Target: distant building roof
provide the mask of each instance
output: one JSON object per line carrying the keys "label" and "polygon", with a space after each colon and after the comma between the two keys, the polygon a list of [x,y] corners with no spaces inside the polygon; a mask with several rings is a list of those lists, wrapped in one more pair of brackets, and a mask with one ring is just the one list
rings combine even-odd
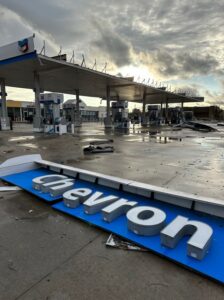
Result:
{"label": "distant building roof", "polygon": [[[76,104],[77,100],[76,102],[76,99],[69,99],[63,104],[63,108],[75,108]],[[80,99],[80,103],[79,104],[80,110],[84,110],[87,106],[85,102],[84,101]]]}

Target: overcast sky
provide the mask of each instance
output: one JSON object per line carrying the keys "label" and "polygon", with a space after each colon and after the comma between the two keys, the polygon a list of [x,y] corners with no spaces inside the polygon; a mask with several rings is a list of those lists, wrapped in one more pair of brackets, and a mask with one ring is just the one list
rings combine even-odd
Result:
{"label": "overcast sky", "polygon": [[[109,1],[103,0],[40,0],[36,1],[24,0],[0,0],[0,45],[4,45],[35,33],[37,49],[41,50],[42,40],[46,40],[47,50],[47,55],[56,55],[59,51],[60,45],[69,57],[74,49],[77,64],[81,62],[81,55],[84,53],[88,67],[93,65],[96,58],[99,71],[108,62],[107,71],[114,74],[120,73],[124,76],[134,76],[139,80],[147,79],[169,83],[174,89],[187,88],[198,92],[210,103],[224,104],[224,36],[223,32],[224,24],[224,1],[220,0],[181,0],[140,0],[136,1],[118,0]],[[33,92],[8,88],[9,99],[33,100]],[[93,101],[97,105],[99,101]]]}

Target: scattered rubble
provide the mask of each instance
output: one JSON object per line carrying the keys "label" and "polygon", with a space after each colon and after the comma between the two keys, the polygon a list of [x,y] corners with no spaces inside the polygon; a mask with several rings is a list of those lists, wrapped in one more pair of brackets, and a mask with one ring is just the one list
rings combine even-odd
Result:
{"label": "scattered rubble", "polygon": [[138,246],[130,242],[126,241],[115,235],[111,234],[110,235],[107,241],[106,242],[106,246],[115,248],[120,249],[127,250],[140,251],[147,252],[148,250]]}
{"label": "scattered rubble", "polygon": [[[114,147],[109,145],[104,145],[107,144],[113,143],[113,139],[102,139],[100,140],[91,141],[89,146],[85,147],[83,150],[85,154],[104,153],[109,153],[114,152]],[[105,146],[100,146],[103,145]]]}
{"label": "scattered rubble", "polygon": [[109,153],[114,152],[114,147],[112,146],[95,146],[91,145],[89,146],[84,148],[83,150],[85,154],[98,153]]}
{"label": "scattered rubble", "polygon": [[213,132],[218,131],[218,130],[211,126],[201,123],[191,121],[189,122],[185,122],[181,124],[175,125],[174,128],[187,128],[198,131],[207,132]]}
{"label": "scattered rubble", "polygon": [[0,187],[0,192],[14,191],[18,191],[22,189],[21,188],[16,186],[2,186],[4,187]]}

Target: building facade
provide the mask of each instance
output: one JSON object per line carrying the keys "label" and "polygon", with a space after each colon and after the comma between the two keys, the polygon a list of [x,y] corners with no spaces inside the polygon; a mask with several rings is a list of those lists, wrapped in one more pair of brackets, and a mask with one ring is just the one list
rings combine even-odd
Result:
{"label": "building facade", "polygon": [[[32,123],[34,114],[35,114],[35,107],[34,102],[30,101],[25,101],[7,100],[7,105],[8,115],[10,119],[14,122],[28,122]],[[91,106],[87,106],[85,102],[80,99],[80,103],[79,104],[81,116],[83,122],[94,122],[103,121],[106,116],[106,107],[102,106],[97,107]],[[76,101],[75,99],[71,99],[66,101],[63,105],[63,107],[70,107],[74,110],[76,105]],[[1,108],[1,98],[0,100],[0,110]]]}
{"label": "building facade", "polygon": [[[85,102],[84,101],[80,99],[79,106],[80,111],[81,115],[82,122],[96,122],[103,121],[106,116],[106,107],[104,106],[95,107],[93,106],[87,106]],[[72,110],[76,110],[76,99],[68,99],[63,105],[64,111],[65,109],[65,114],[69,114],[69,110],[74,109]]]}
{"label": "building facade", "polygon": [[[26,101],[7,100],[7,105],[8,115],[11,120],[15,122],[32,122],[35,111],[34,104],[34,102]],[[0,110],[1,108],[1,99],[0,101]]]}
{"label": "building facade", "polygon": [[195,118],[199,120],[210,121],[214,120],[219,121],[223,121],[224,119],[224,112],[220,107],[216,106],[204,106],[200,107],[194,106],[196,107],[186,107],[185,106],[184,111],[192,111]]}

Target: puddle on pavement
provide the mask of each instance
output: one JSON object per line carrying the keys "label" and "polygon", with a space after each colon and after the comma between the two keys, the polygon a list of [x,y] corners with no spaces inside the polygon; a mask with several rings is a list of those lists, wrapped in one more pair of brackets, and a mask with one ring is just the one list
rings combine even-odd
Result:
{"label": "puddle on pavement", "polygon": [[208,170],[206,171],[212,170],[212,168],[207,166],[198,166],[197,169],[204,170]]}
{"label": "puddle on pavement", "polygon": [[205,137],[206,142],[208,139],[208,141],[211,140],[211,141],[215,140],[219,140],[220,142],[221,138],[222,137]]}
{"label": "puddle on pavement", "polygon": [[152,142],[164,144],[170,143],[174,141],[178,141],[180,142],[184,139],[176,137],[156,136],[156,135],[154,136],[149,136],[137,137],[129,139],[124,140],[130,142]]}
{"label": "puddle on pavement", "polygon": [[38,145],[30,143],[25,143],[17,145],[19,146],[26,147],[36,149],[38,148]]}
{"label": "puddle on pavement", "polygon": [[90,136],[95,135],[100,136],[104,135],[104,132],[97,130],[87,130],[89,131],[85,130],[78,130],[80,131],[75,131],[74,135],[77,136],[88,136],[88,135]]}
{"label": "puddle on pavement", "polygon": [[193,140],[192,141],[197,144],[199,144],[203,147],[206,148],[210,148],[211,150],[211,148],[216,146],[221,147],[223,147],[223,141],[221,137],[219,138],[215,137],[217,138],[205,137],[195,137],[191,139]]}
{"label": "puddle on pavement", "polygon": [[140,138],[138,138],[137,136],[136,138],[128,139],[124,140],[128,142],[143,142],[144,141],[143,138],[138,137]]}
{"label": "puddle on pavement", "polygon": [[10,142],[15,142],[20,141],[31,140],[35,138],[34,136],[19,136],[17,137],[13,137],[8,140]]}
{"label": "puddle on pavement", "polygon": [[166,163],[162,165],[173,167],[177,167],[181,166],[177,163]]}
{"label": "puddle on pavement", "polygon": [[102,142],[102,144],[111,143],[113,143],[113,139],[105,139],[91,138],[84,138],[80,141],[83,143],[89,142],[87,143],[96,142]]}
{"label": "puddle on pavement", "polygon": [[[182,140],[182,138],[174,137],[170,137],[164,136],[166,137],[162,136],[155,136],[155,140],[157,144],[158,143],[165,144],[170,143],[174,141],[178,141],[181,142]],[[152,138],[151,136],[150,138]]]}

